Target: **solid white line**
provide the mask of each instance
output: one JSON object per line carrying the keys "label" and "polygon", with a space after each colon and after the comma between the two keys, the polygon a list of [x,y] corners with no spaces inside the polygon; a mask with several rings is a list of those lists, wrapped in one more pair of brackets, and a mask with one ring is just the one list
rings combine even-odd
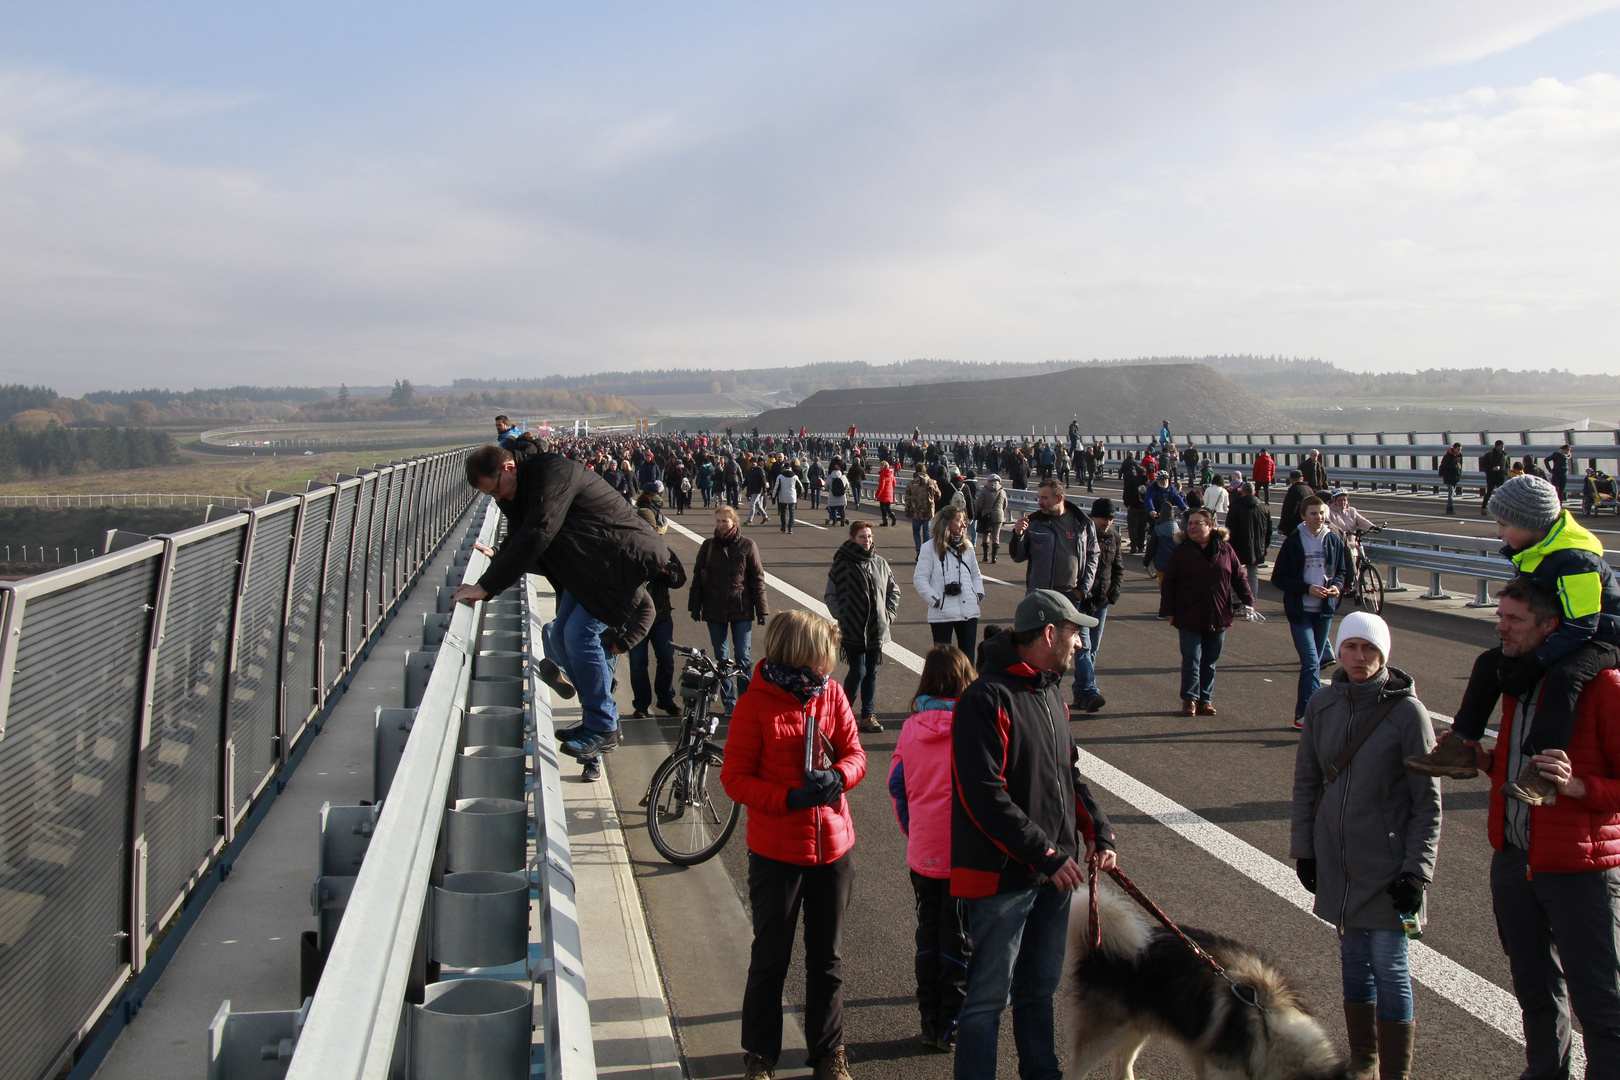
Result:
{"label": "solid white line", "polygon": [[[1305,891],[1292,868],[1083,749],[1079,752],[1082,772],[1092,782],[1145,813],[1253,881],[1312,916],[1313,896]],[[1522,1012],[1514,995],[1421,942],[1410,942],[1409,965],[1413,978],[1519,1045],[1523,1045]],[[830,613],[822,602],[768,572],[764,575],[769,585],[807,609],[830,618]],[[884,645],[884,654],[911,671],[920,673],[924,662],[917,654],[892,641]],[[1571,1050],[1571,1076],[1585,1077],[1584,1046],[1576,1039]],[[699,543],[703,538],[671,521],[670,528]]]}
{"label": "solid white line", "polygon": [[1020,587],[1011,582],[987,575],[983,574],[981,569],[981,578],[986,581],[1005,586],[1017,588]]}

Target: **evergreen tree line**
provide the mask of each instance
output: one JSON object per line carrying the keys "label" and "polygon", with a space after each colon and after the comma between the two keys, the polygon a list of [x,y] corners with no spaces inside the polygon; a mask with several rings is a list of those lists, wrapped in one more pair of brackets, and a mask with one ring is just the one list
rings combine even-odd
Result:
{"label": "evergreen tree line", "polygon": [[12,423],[0,428],[0,479],[18,479],[167,465],[173,461],[177,450],[176,443],[166,431],[138,428],[68,428],[52,426],[37,432],[22,432]]}

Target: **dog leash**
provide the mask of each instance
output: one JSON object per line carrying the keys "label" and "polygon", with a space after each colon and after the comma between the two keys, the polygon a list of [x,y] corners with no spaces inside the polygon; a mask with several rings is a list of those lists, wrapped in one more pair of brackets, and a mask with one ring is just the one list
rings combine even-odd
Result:
{"label": "dog leash", "polygon": [[[1259,1003],[1257,988],[1234,979],[1218,961],[1183,931],[1116,866],[1105,871],[1122,889],[1216,973],[1227,982],[1234,996],[1245,1005],[1265,1012],[1264,1006]],[[1097,875],[1099,870],[1097,856],[1093,855],[1088,859],[1089,889],[1088,932],[1091,949],[1096,950],[1101,948],[1101,930],[1097,898]]]}

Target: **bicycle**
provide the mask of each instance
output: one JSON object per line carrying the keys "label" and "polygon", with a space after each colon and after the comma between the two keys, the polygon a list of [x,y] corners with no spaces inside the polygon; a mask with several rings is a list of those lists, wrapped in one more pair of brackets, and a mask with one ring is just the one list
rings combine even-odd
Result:
{"label": "bicycle", "polygon": [[1351,579],[1346,595],[1360,609],[1373,614],[1381,614],[1384,603],[1384,587],[1381,573],[1365,553],[1365,546],[1361,541],[1363,536],[1383,532],[1383,526],[1373,526],[1368,529],[1358,529],[1353,532]]}
{"label": "bicycle", "polygon": [[680,735],[674,750],[655,771],[640,805],[647,808],[648,833],[658,854],[673,864],[687,866],[703,862],[724,848],[741,815],[741,805],[730,799],[719,782],[724,750],[710,739],[719,728],[719,716],[710,714],[710,706],[718,695],[722,679],[729,679],[743,670],[734,660],[713,661],[702,650],[675,646],[687,658],[680,675],[678,691],[683,703]]}

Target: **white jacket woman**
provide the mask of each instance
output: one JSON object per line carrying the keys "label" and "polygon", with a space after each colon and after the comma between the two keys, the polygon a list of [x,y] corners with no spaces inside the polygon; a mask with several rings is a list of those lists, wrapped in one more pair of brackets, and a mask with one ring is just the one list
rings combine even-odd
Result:
{"label": "white jacket woman", "polygon": [[960,508],[948,506],[931,521],[932,541],[923,545],[913,574],[913,585],[927,606],[927,618],[935,643],[949,643],[954,635],[959,648],[971,658],[976,652],[977,623],[985,590],[973,546],[966,539],[966,515]]}

